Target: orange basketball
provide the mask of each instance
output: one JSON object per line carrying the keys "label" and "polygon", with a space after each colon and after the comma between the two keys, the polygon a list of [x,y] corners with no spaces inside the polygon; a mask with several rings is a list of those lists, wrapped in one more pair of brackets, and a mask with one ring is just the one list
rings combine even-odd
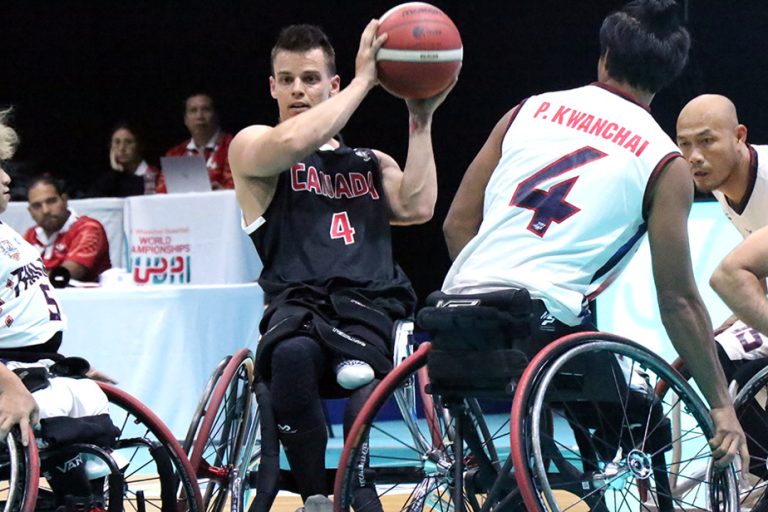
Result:
{"label": "orange basketball", "polygon": [[392,8],[381,17],[377,34],[388,33],[388,39],[376,55],[379,81],[384,88],[395,96],[410,99],[418,99],[430,97],[445,89],[459,73],[463,56],[463,48],[459,31],[451,19],[440,9],[427,3],[419,2],[408,2]]}

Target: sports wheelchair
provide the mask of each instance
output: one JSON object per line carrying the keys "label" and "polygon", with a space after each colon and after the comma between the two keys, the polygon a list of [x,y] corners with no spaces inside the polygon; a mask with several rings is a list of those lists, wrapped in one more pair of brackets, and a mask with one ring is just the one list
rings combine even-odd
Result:
{"label": "sports wheelchair", "polygon": [[74,439],[66,443],[42,439],[44,447],[39,448],[33,432],[30,436],[31,441],[27,447],[22,447],[18,427],[9,435],[6,444],[0,448],[0,506],[3,511],[29,512],[56,509],[53,491],[46,479],[41,478],[41,468],[51,470],[50,463],[63,453],[86,459],[86,471],[93,493],[90,503],[66,502],[66,510],[103,510],[111,512],[159,510],[163,512],[191,511],[198,512],[202,509],[202,499],[190,465],[179,443],[158,417],[132,396],[114,386],[98,382],[109,401],[110,414],[116,436],[112,441],[104,445],[93,444],[92,439]]}
{"label": "sports wheelchair", "polygon": [[[495,294],[449,299],[433,297],[419,314],[417,323],[430,334],[431,341],[409,348],[414,351],[381,382],[355,421],[341,456],[335,482],[334,510],[475,510],[546,511],[563,510],[738,511],[737,484],[734,469],[697,471],[696,461],[707,462],[712,456],[707,441],[715,432],[706,407],[684,377],[654,353],[632,341],[608,333],[585,332],[564,336],[542,347],[531,347],[529,332],[532,324],[531,301],[524,290],[521,296],[500,298]],[[391,402],[398,403],[408,429],[392,437],[414,456],[392,455],[378,445],[374,433],[386,423],[383,413]],[[375,486],[379,502],[354,503],[354,488],[362,485]],[[699,485],[683,493],[673,493],[671,479],[679,481],[695,478]],[[683,428],[673,440],[670,413],[678,404]],[[424,412],[417,418],[412,396],[430,396],[418,406]],[[682,456],[675,462],[671,456],[674,440]],[[671,391],[663,395],[654,393],[661,383]]]}
{"label": "sports wheelchair", "polygon": [[[368,399],[349,433],[336,471],[329,470],[329,478],[334,480],[334,510],[521,510],[642,510],[653,511],[700,510],[723,511],[738,510],[738,493],[734,470],[717,471],[707,464],[712,455],[706,440],[714,434],[707,408],[682,375],[651,351],[636,343],[608,333],[586,332],[564,336],[542,348],[530,346],[531,302],[527,294],[513,299],[482,296],[433,304],[419,313],[418,324],[432,340],[418,343],[408,322],[399,325],[394,345],[395,367]],[[262,417],[270,412],[258,385],[253,383],[253,359],[245,350],[222,362],[212,377],[186,441],[208,510],[222,510],[229,497],[231,510],[266,510],[278,488],[290,487],[290,481],[263,468],[277,463],[277,447],[262,445],[262,429],[274,423]],[[363,487],[375,490],[376,499],[366,502],[354,501],[355,491]],[[670,417],[675,408],[681,413],[682,432],[673,435]],[[677,482],[694,480],[697,487],[674,493]],[[654,393],[663,386],[671,392]]]}
{"label": "sports wheelchair", "polygon": [[[270,510],[278,490],[298,491],[290,472],[279,469],[279,450],[275,423],[271,415],[270,395],[264,383],[254,380],[254,360],[251,351],[242,349],[230,357],[224,358],[213,372],[194,415],[183,445],[200,484],[205,509],[219,512],[226,507],[230,510],[240,512],[247,508],[252,511]],[[395,339],[395,364],[410,355],[413,322],[398,322],[393,330]],[[332,493],[335,469],[328,469],[327,473],[328,493]],[[411,396],[404,408],[412,411],[415,406],[415,397]],[[266,438],[274,441],[262,443],[262,430]],[[423,395],[426,400],[431,400],[430,395]]]}

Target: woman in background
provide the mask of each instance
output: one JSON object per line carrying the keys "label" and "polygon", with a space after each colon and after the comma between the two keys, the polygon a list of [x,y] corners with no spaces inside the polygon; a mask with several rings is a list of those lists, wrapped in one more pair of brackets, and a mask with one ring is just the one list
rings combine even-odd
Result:
{"label": "woman in background", "polygon": [[99,175],[88,191],[88,197],[123,197],[149,194],[153,194],[157,191],[159,170],[145,161],[143,157],[144,145],[135,128],[127,123],[118,123],[112,131],[109,156],[110,162],[110,168],[106,173]]}

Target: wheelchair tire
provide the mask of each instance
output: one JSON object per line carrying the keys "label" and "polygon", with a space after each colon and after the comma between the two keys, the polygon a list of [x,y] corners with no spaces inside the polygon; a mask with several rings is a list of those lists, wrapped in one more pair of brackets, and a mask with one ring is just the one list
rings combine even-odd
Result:
{"label": "wheelchair tire", "polygon": [[[528,511],[556,511],[568,507],[596,510],[686,510],[699,508],[719,512],[738,510],[738,491],[733,468],[715,473],[706,471],[712,454],[707,441],[714,433],[713,423],[703,402],[681,375],[658,356],[639,344],[608,333],[587,332],[566,336],[553,342],[536,355],[524,373],[517,387],[512,412],[512,453],[517,481]],[[687,463],[675,469],[678,480],[691,476],[706,479],[705,492],[679,495],[670,492],[669,477],[671,470],[668,453],[672,445],[669,415],[674,402],[681,402],[687,426],[682,440]],[[555,428],[547,433],[538,418],[547,417],[549,412],[555,423]],[[662,399],[653,392],[663,379],[670,390]],[[563,426],[570,429],[574,440],[564,438]],[[641,493],[651,501],[642,503]]]}
{"label": "wheelchair tire", "polygon": [[208,381],[193,416],[182,446],[185,452],[189,455],[191,451],[198,431],[203,418],[212,393],[215,386],[218,382],[227,364],[232,359],[231,355],[223,358],[218,364]]}
{"label": "wheelchair tire", "polygon": [[240,484],[237,472],[242,466],[243,447],[252,417],[251,405],[253,401],[252,389],[254,376],[254,365],[252,353],[246,349],[241,349],[230,358],[214,386],[208,401],[200,411],[202,417],[189,454],[190,463],[198,479],[205,509],[210,512],[220,512],[232,496],[233,489]]}
{"label": "wheelchair tire", "polygon": [[[180,444],[165,425],[153,412],[131,395],[110,384],[99,382],[109,401],[112,420],[120,431],[117,445],[112,451],[112,457],[121,469],[124,479],[124,510],[129,512],[153,509],[165,512],[203,512],[202,500],[195,474]],[[105,488],[105,497],[110,491]]]}
{"label": "wheelchair tire", "polygon": [[750,472],[747,482],[742,482],[740,486],[740,505],[742,511],[755,512],[768,512],[768,456],[768,413],[766,409],[766,393],[768,393],[768,365],[751,377],[738,393],[734,402],[734,407],[747,437],[750,453]]}
{"label": "wheelchair tire", "polygon": [[29,432],[30,446],[24,447],[21,443],[21,438],[17,428],[8,434],[5,443],[0,450],[0,512],[31,512],[35,510],[38,494],[39,468],[39,456],[31,427]]}

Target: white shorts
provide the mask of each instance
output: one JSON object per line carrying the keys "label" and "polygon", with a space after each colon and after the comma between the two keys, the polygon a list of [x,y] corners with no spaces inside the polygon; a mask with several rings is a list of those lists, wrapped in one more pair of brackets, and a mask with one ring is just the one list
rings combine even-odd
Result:
{"label": "white shorts", "polygon": [[[60,416],[76,418],[108,413],[108,399],[95,381],[85,378],[78,379],[50,375],[48,387],[36,391],[32,394],[36,401],[40,412],[40,418],[43,419]],[[25,363],[14,361],[7,362],[6,366],[11,370],[28,367],[39,367],[50,368],[55,361],[44,359],[33,363]]]}
{"label": "white shorts", "polygon": [[43,419],[60,416],[65,416],[76,418],[108,413],[108,399],[95,381],[88,379],[75,379],[67,377],[51,377],[50,386],[32,393],[40,409],[40,418]]}

